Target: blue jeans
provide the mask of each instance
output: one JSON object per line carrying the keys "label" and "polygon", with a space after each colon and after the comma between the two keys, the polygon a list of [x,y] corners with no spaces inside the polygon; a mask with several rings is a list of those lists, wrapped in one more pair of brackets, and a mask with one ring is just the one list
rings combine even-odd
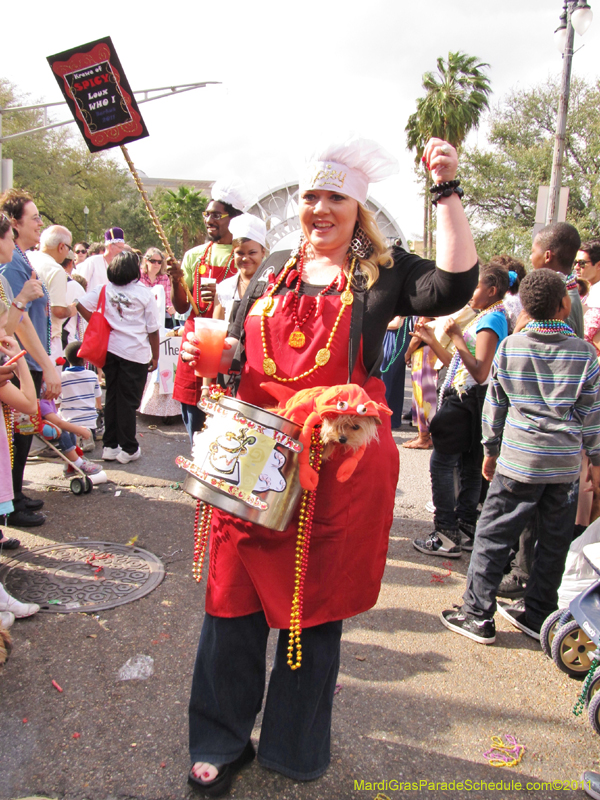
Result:
{"label": "blue jeans", "polygon": [[547,617],[557,609],[558,593],[572,536],[576,515],[579,485],[577,480],[573,483],[529,484],[513,480],[496,472],[490,487],[478,524],[468,573],[466,590],[463,596],[465,611],[479,618],[492,618],[496,609],[496,593],[503,576],[511,549],[515,546],[524,527],[538,511],[538,538],[529,579],[525,590],[525,605],[528,621],[532,624],[541,626]]}
{"label": "blue jeans", "polygon": [[58,438],[58,440],[54,440],[53,442],[62,452],[67,453],[75,449],[77,442],[77,438],[75,434],[67,431],[63,431]]}
{"label": "blue jeans", "polygon": [[202,430],[206,417],[205,412],[200,409],[195,405],[192,405],[181,403],[181,412],[184,425],[189,435],[191,444],[193,445],[193,434],[198,431]]}
{"label": "blue jeans", "polygon": [[[241,617],[223,618],[205,614],[194,670],[189,710],[189,743],[191,762],[228,763],[239,757],[248,742],[263,700],[266,676],[266,649],[269,627],[262,611]],[[263,765],[299,781],[317,778],[327,769],[330,759],[330,729],[334,693],[339,666],[342,622],[337,621],[304,629],[301,634],[302,664],[298,670],[292,671],[287,663],[288,630],[280,631],[263,717],[257,760]]]}
{"label": "blue jeans", "polygon": [[[482,476],[481,472],[482,462],[480,455],[469,452],[448,454],[438,452],[434,447],[430,460],[430,470],[433,502],[435,509],[434,521],[436,530],[457,530],[459,520],[474,526],[477,521],[477,510],[481,489]],[[460,488],[457,502],[455,501],[454,470],[457,466],[460,470]]]}

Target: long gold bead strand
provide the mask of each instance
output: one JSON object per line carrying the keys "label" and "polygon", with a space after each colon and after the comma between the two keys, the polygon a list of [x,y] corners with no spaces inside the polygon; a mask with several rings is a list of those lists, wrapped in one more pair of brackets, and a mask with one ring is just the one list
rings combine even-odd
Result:
{"label": "long gold bead strand", "polygon": [[194,526],[194,552],[192,570],[193,576],[197,583],[201,582],[203,566],[209,535],[212,518],[213,507],[198,499],[196,510]]}
{"label": "long gold bead strand", "polygon": [[[303,597],[305,578],[308,562],[309,549],[316,498],[316,491],[303,490],[299,515],[295,556],[294,589],[290,619],[287,661],[289,667],[293,670],[300,668],[302,659],[301,637],[303,610]],[[313,429],[311,440],[310,459],[310,465],[316,472],[320,471],[322,456],[322,443],[320,435],[321,428],[318,426]]]}

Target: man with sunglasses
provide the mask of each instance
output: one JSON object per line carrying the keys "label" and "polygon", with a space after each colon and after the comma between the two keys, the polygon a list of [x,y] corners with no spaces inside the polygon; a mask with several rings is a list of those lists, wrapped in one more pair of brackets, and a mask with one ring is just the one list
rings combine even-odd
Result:
{"label": "man with sunglasses", "polygon": [[[190,291],[200,315],[212,317],[216,284],[236,273],[232,250],[232,236],[229,230],[230,219],[240,215],[248,204],[243,188],[236,182],[217,182],[213,186],[211,192],[212,199],[204,213],[207,242],[186,252],[180,267],[173,265],[168,268],[173,287],[172,300],[175,310],[180,314],[185,314],[191,306],[182,282],[184,280]],[[182,417],[191,440],[194,433],[203,427],[205,415],[197,406],[201,396],[202,378],[197,377],[193,369],[180,356],[175,375],[173,398],[182,404]],[[194,330],[195,313],[193,309],[184,326],[183,337]]]}
{"label": "man with sunglasses", "polygon": [[600,240],[596,239],[582,243],[577,254],[574,264],[574,270],[577,277],[585,279],[590,285],[587,304],[596,308],[600,306]]}
{"label": "man with sunglasses", "polygon": [[105,232],[105,246],[104,253],[87,258],[75,266],[75,271],[85,279],[87,283],[87,291],[89,292],[98,286],[103,286],[108,282],[106,270],[113,258],[125,248],[124,231],[119,227],[112,227]]}

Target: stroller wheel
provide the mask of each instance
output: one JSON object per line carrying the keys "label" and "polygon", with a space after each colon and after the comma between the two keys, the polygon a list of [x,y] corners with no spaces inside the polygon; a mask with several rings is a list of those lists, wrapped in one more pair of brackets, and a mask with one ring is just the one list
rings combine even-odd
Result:
{"label": "stroller wheel", "polygon": [[540,633],[540,642],[543,652],[548,658],[552,658],[552,644],[557,629],[564,624],[572,619],[570,612],[564,609],[555,611],[547,618],[542,627]]}
{"label": "stroller wheel", "polygon": [[590,669],[592,660],[591,655],[596,649],[596,645],[579,626],[577,620],[572,620],[556,630],[552,644],[552,657],[556,665],[564,672],[573,677],[583,677]]}
{"label": "stroller wheel", "polygon": [[596,733],[600,734],[600,694],[596,693],[589,704],[588,711],[588,718],[592,727]]}
{"label": "stroller wheel", "polygon": [[93,485],[89,477],[86,476],[85,481],[84,492],[85,494],[90,493],[91,493],[93,489]]}
{"label": "stroller wheel", "polygon": [[600,670],[597,670],[590,684],[589,684],[585,700],[586,706],[590,705],[592,700],[600,688]]}
{"label": "stroller wheel", "polygon": [[84,483],[82,479],[78,477],[71,479],[70,488],[73,494],[78,495],[82,495],[85,491],[85,487]]}

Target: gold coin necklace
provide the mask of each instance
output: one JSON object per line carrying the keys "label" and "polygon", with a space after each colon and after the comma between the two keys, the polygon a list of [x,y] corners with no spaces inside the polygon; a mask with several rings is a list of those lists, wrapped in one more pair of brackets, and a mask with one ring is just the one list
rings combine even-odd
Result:
{"label": "gold coin necklace", "polygon": [[[296,261],[293,257],[287,262],[279,278],[269,291],[261,313],[261,338],[263,349],[263,370],[264,374],[280,382],[295,382],[309,376],[319,368],[327,364],[331,355],[330,348],[343,315],[347,307],[352,305],[354,299],[351,287],[355,268],[358,260],[353,256],[350,266],[347,287],[340,296],[341,307],[325,346],[316,352],[314,366],[297,376],[284,378],[277,375],[277,366],[273,358],[269,355],[266,336],[266,319],[274,304],[273,296],[286,278],[292,272],[300,272],[294,269]],[[297,281],[300,283],[300,273]],[[309,317],[306,315],[304,322]],[[303,345],[294,345],[298,347]],[[334,279],[338,280],[339,276]],[[297,331],[303,335],[301,331]]]}

